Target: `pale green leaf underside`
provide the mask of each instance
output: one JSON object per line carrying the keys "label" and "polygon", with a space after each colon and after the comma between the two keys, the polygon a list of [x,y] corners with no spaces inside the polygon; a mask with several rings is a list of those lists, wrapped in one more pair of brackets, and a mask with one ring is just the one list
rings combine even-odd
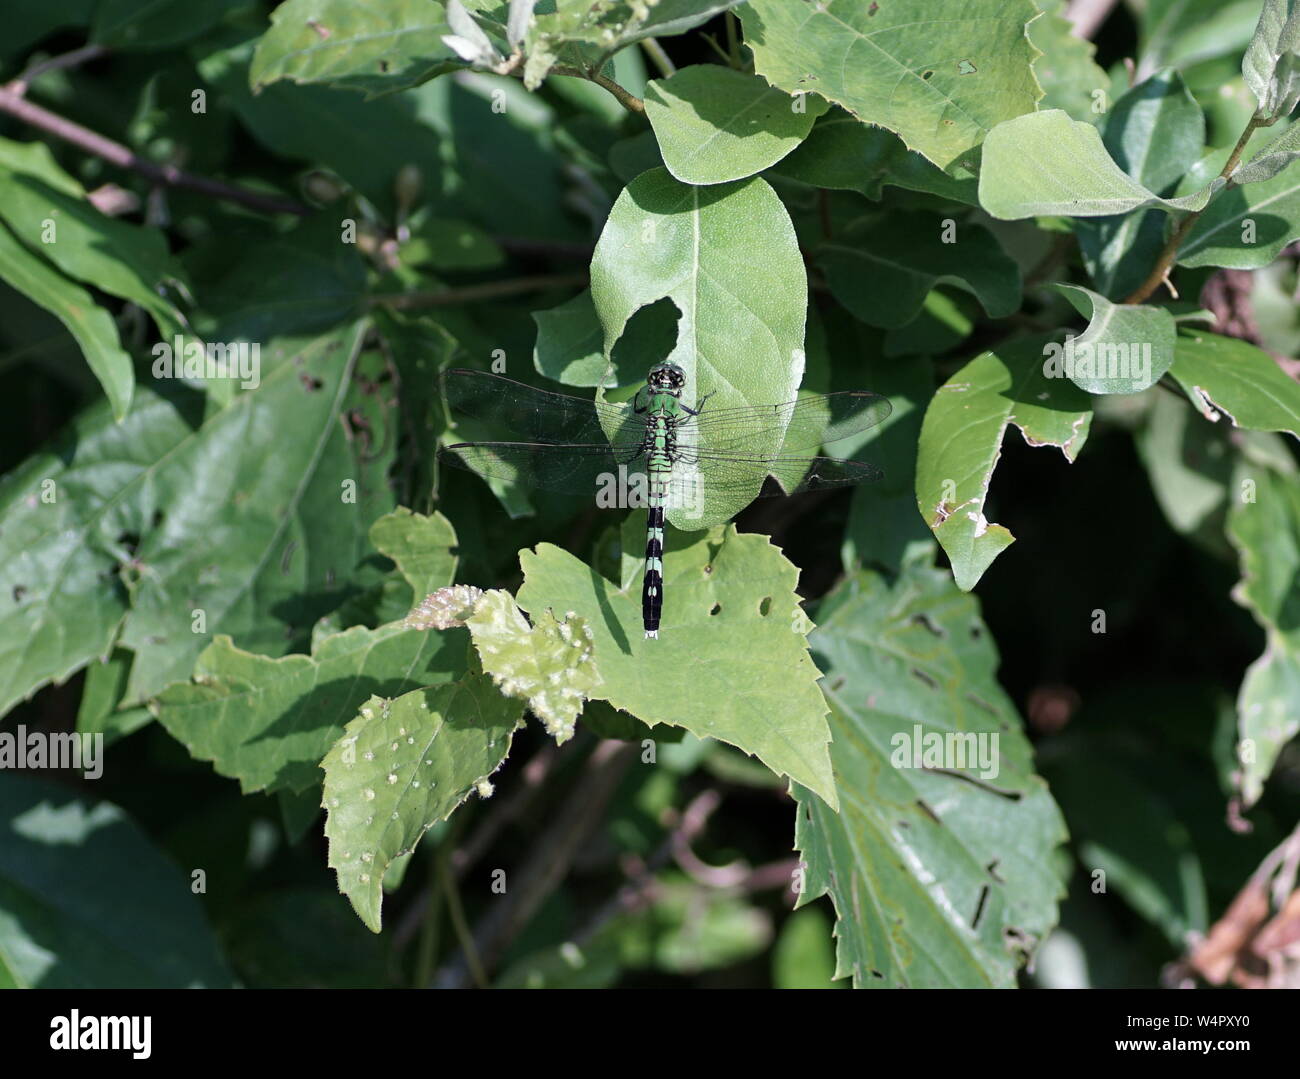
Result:
{"label": "pale green leaf underside", "polygon": [[918,453],[916,489],[918,508],[951,560],[954,576],[962,590],[971,590],[997,555],[1015,540],[1008,528],[988,521],[983,511],[1007,426],[1018,426],[1030,446],[1055,445],[1073,462],[1087,437],[1092,414],[1087,395],[1065,378],[1049,378],[1044,375],[1045,337],[1010,341],[971,360],[938,389],[925,414]]}
{"label": "pale green leaf underside", "polygon": [[1164,200],[1125,173],[1109,155],[1095,126],[1074,120],[1061,110],[1049,110],[1016,118],[996,127],[984,143],[980,180],[980,204],[996,218],[1011,220],[1037,216],[1089,217],[1122,214],[1152,206],[1169,212],[1201,210],[1224,182],[1219,178],[1192,195]]}
{"label": "pale green leaf underside", "polygon": [[1174,361],[1176,327],[1173,317],[1168,310],[1154,306],[1118,304],[1083,286],[1059,284],[1055,286],[1089,322],[1087,329],[1072,340],[1073,362],[1067,377],[1082,389],[1095,394],[1132,394],[1147,389],[1162,377]]}
{"label": "pale green leaf underside", "polygon": [[390,864],[413,850],[427,828],[448,816],[507,756],[522,705],[499,694],[486,675],[470,673],[453,683],[409,692],[390,700],[378,695],[365,703],[320,764],[325,772],[322,804],[327,810],[326,834],[329,841],[329,864],[337,873],[340,891],[346,894],[363,922],[376,934],[381,928],[382,881]]}

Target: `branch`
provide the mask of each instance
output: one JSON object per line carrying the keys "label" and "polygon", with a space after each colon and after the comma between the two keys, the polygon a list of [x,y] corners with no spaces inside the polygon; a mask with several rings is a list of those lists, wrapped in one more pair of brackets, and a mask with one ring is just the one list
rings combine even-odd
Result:
{"label": "branch", "polygon": [[51,71],[75,67],[102,57],[108,54],[110,50],[101,45],[91,44],[63,54],[57,55],[31,65],[7,85],[7,89],[22,97],[30,85],[39,77]]}
{"label": "branch", "polygon": [[597,70],[590,71],[568,66],[556,66],[551,69],[551,75],[582,78],[595,83],[610,92],[628,111],[638,114],[644,114],[645,110],[644,102],[613,80]]}
{"label": "branch", "polygon": [[287,213],[305,215],[308,209],[297,202],[259,193],[186,172],[169,165],[159,165],[140,156],[125,146],[26,100],[21,92],[10,84],[0,88],[0,110],[48,134],[121,168],[133,171],[161,185],[189,190],[239,204],[264,213]]}
{"label": "branch", "polygon": [[[1183,241],[1203,212],[1205,208],[1185,215],[1168,240],[1156,264],[1149,275],[1137,289],[1124,300],[1124,304],[1140,304],[1152,295],[1167,279]],[[1246,145],[1259,126],[1267,126],[1266,122],[1257,117],[1252,117],[1230,155],[1219,176],[1227,181],[1229,187],[1232,183],[1230,177],[1240,161]]]}

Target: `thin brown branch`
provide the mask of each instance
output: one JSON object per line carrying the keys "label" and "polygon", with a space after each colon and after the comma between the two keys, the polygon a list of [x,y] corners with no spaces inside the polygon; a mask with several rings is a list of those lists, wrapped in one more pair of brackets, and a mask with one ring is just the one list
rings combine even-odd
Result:
{"label": "thin brown branch", "polygon": [[0,110],[49,135],[67,142],[118,167],[138,173],[158,184],[193,191],[226,201],[234,202],[264,213],[287,213],[303,215],[309,212],[306,207],[287,199],[266,195],[187,172],[170,165],[159,165],[140,156],[127,147],[29,101],[9,87],[0,87]]}
{"label": "thin brown branch", "polygon": [[102,45],[90,44],[80,48],[48,58],[31,65],[7,85],[7,89],[20,96],[24,94],[29,86],[38,78],[48,72],[76,67],[107,55],[111,51]]}
{"label": "thin brown branch", "polygon": [[[1124,304],[1140,304],[1152,295],[1167,280],[1183,241],[1203,212],[1205,208],[1185,215],[1171,235],[1151,272],[1139,287],[1124,300]],[[1231,174],[1235,170],[1248,143],[1258,127],[1267,125],[1260,118],[1252,117],[1232,151],[1219,176],[1231,185]]]}
{"label": "thin brown branch", "polygon": [[600,86],[612,94],[628,111],[638,114],[644,114],[645,110],[644,102],[612,79],[597,70],[589,71],[574,67],[558,65],[551,69],[551,74],[559,76],[583,78]]}

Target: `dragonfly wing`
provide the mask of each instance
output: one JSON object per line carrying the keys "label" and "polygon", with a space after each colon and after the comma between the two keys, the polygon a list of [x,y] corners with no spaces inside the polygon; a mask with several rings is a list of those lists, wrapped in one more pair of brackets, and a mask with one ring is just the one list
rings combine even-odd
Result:
{"label": "dragonfly wing", "polygon": [[698,416],[688,418],[678,426],[679,438],[710,450],[727,450],[745,454],[759,454],[768,449],[775,435],[785,432],[778,453],[785,454],[814,449],[871,428],[883,421],[893,410],[888,398],[868,391],[844,391],[826,395],[806,395],[786,404],[711,410],[706,407]]}
{"label": "dragonfly wing", "polygon": [[453,444],[440,451],[439,461],[471,471],[483,477],[522,484],[556,492],[593,497],[608,491],[623,478],[644,470],[644,456],[640,453],[618,451],[606,444],[566,445],[519,443],[484,442]]}
{"label": "dragonfly wing", "polygon": [[884,476],[877,466],[866,462],[820,457],[810,458],[735,454],[719,451],[702,451],[685,455],[675,466],[669,489],[681,499],[693,491],[724,493],[741,493],[764,487],[763,481],[771,474],[781,487],[760,490],[760,497],[828,489],[876,481]]}
{"label": "dragonfly wing", "polygon": [[614,405],[546,391],[492,373],[462,369],[449,369],[443,373],[442,384],[446,400],[455,411],[496,424],[527,438],[550,444],[571,443],[579,444],[612,441],[617,445],[632,445],[641,442],[645,421],[636,415],[630,405]]}

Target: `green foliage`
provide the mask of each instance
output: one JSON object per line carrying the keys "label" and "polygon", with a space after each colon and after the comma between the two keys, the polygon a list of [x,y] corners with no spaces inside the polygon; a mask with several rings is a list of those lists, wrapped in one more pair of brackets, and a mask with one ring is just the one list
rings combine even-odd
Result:
{"label": "green foliage", "polygon": [[[53,0],[8,12],[0,64],[0,384],[0,984],[23,986],[559,986],[1004,987],[1061,984],[1071,948],[1090,985],[1156,985],[1176,963],[1206,983],[1295,977],[1286,949],[1247,955],[1231,977],[1200,965],[1194,947],[1300,819],[1300,468],[1300,257],[1300,12],[1293,0],[1160,0],[1115,6],[1089,41],[1072,28],[1064,0],[284,0]],[[683,368],[682,408],[724,413],[663,437],[673,471],[706,475],[704,505],[667,508],[660,636],[644,637],[645,493],[646,373],[666,359]],[[19,773],[18,745],[72,745],[102,745],[102,775]],[[525,441],[501,469],[443,469],[445,445],[494,437]],[[876,423],[840,422],[820,395],[866,390]],[[864,478],[880,482],[767,499],[809,477]],[[619,448],[594,498],[571,499],[618,434]],[[474,412],[455,379],[487,384]],[[569,446],[564,422],[592,419]]]}

